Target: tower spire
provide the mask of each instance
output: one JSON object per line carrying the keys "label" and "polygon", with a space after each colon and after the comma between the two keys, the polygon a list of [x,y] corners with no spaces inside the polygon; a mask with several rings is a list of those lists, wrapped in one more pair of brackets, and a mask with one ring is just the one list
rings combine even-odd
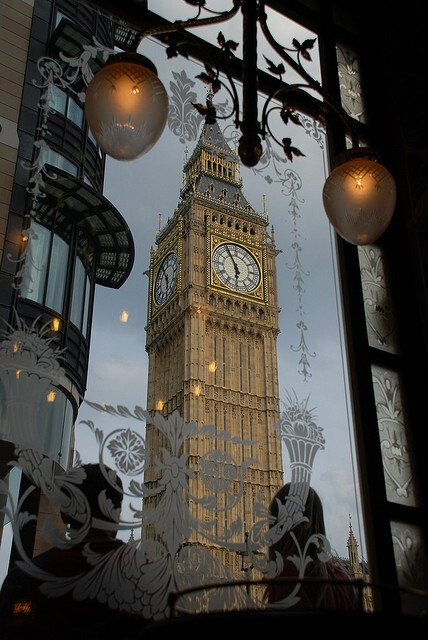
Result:
{"label": "tower spire", "polygon": [[352,527],[351,516],[349,513],[349,531],[347,543],[348,553],[350,568],[351,573],[354,578],[362,578],[362,571],[358,555],[358,544],[356,539]]}

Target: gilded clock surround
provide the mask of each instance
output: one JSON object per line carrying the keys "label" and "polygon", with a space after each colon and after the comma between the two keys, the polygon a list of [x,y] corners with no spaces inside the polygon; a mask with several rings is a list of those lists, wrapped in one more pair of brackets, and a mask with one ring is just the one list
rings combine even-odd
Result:
{"label": "gilded clock surround", "polygon": [[[235,232],[221,234],[221,230],[217,224],[208,222],[207,229],[207,287],[240,297],[241,299],[256,300],[263,303],[267,302],[267,291],[265,286],[266,280],[265,276],[266,264],[266,252],[263,248],[260,242],[254,243],[249,243],[247,237],[244,238],[244,234]],[[232,287],[228,287],[218,276],[213,265],[213,255],[216,248],[225,243],[232,243],[241,246],[251,254],[257,264],[260,275],[260,280],[257,286],[251,291],[236,291]]]}
{"label": "gilded clock surround", "polygon": [[[176,219],[170,220],[166,226],[158,236],[156,242],[160,245],[158,250],[151,249],[150,269],[146,272],[149,277],[149,292],[148,317],[149,321],[155,315],[161,311],[164,306],[174,298],[179,295],[181,290],[182,270],[182,219],[180,216]],[[177,256],[177,271],[174,288],[165,300],[159,304],[156,300],[155,293],[156,284],[159,272],[165,260],[171,252]],[[162,242],[166,236],[168,240]]]}

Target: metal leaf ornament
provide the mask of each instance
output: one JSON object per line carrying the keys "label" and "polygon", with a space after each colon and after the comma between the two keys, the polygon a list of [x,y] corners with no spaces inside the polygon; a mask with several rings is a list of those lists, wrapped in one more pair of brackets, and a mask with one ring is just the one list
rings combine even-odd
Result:
{"label": "metal leaf ornament", "polygon": [[199,113],[205,117],[205,122],[208,124],[214,124],[216,121],[216,110],[211,100],[207,99],[206,105],[202,105],[201,103],[191,103],[194,107]]}
{"label": "metal leaf ornament", "polygon": [[312,49],[317,39],[306,39],[301,45],[298,40],[294,38],[293,41],[293,45],[301,56],[308,61],[313,61],[307,49]]}
{"label": "metal leaf ornament", "polygon": [[223,52],[229,60],[233,59],[235,57],[233,52],[238,48],[238,43],[232,40],[226,40],[222,32],[219,32],[217,40]]}
{"label": "metal leaf ornament", "polygon": [[298,115],[297,115],[295,107],[291,106],[287,106],[285,105],[282,109],[280,113],[282,119],[285,125],[286,124],[287,125],[290,121],[297,125],[302,126],[303,126],[300,120]]}
{"label": "metal leaf ornament", "polygon": [[306,156],[300,150],[295,147],[294,148],[291,144],[291,138],[283,138],[282,141],[283,149],[287,158],[292,162],[293,160],[293,155],[297,157],[300,156]]}
{"label": "metal leaf ornament", "polygon": [[179,53],[178,48],[175,44],[170,44],[172,45],[168,46],[166,50],[167,58],[170,59],[174,57],[178,57],[179,54],[187,59],[189,58],[188,54],[183,47],[180,51]]}
{"label": "metal leaf ornament", "polygon": [[210,85],[212,90],[213,94],[217,93],[221,87],[221,83],[218,77],[218,72],[217,74],[209,64],[205,64],[206,73],[202,72],[202,73],[196,76],[196,79],[202,80],[205,84]]}
{"label": "metal leaf ornament", "polygon": [[284,64],[280,63],[276,65],[270,60],[265,56],[264,57],[265,59],[268,64],[268,70],[272,73],[280,76],[285,73],[285,69]]}

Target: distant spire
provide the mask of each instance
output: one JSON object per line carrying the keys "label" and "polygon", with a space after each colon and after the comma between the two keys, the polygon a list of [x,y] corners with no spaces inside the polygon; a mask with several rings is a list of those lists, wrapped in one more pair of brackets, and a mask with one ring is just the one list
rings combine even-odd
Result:
{"label": "distant spire", "polygon": [[161,229],[162,221],[162,214],[158,214],[158,227],[157,234],[159,234]]}
{"label": "distant spire", "polygon": [[349,532],[347,544],[348,548],[352,546],[356,548],[358,547],[358,544],[353,532],[351,519],[351,515],[349,513]]}
{"label": "distant spire", "polygon": [[351,515],[349,513],[349,532],[347,544],[349,561],[350,565],[350,572],[354,578],[362,578],[362,571],[358,555],[358,544],[353,532],[351,519]]}
{"label": "distant spire", "polygon": [[263,212],[266,216],[267,214],[266,205],[267,199],[265,194],[262,195],[263,208]]}

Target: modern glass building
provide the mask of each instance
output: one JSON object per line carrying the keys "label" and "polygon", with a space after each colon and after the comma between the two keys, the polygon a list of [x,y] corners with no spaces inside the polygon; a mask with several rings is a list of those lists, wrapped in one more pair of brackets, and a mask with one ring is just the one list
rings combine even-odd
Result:
{"label": "modern glass building", "polygon": [[[17,442],[12,424],[26,424],[21,405],[26,404],[28,428],[36,438],[39,450],[65,470],[73,461],[73,426],[86,389],[95,286],[118,288],[125,282],[132,268],[134,257],[133,239],[129,227],[118,210],[102,195],[105,159],[85,122],[82,95],[84,84],[80,69],[75,82],[72,76],[74,71],[65,60],[81,51],[82,44],[92,42],[93,35],[98,39],[100,54],[87,63],[86,72],[93,73],[99,68],[104,54],[115,44],[111,21],[98,16],[92,9],[73,2],[6,2],[1,9],[1,28],[8,46],[2,61],[2,110],[1,119],[2,177],[2,220],[0,286],[1,293],[0,312],[3,336],[20,336],[14,348],[20,354],[31,353],[39,336],[47,340],[51,354],[62,354],[60,377],[51,375],[46,384],[37,376],[47,355],[44,346],[31,363],[23,360],[20,383],[25,375],[29,386],[24,399],[21,385],[17,400],[10,399],[12,379],[19,374],[10,371],[10,352],[3,342],[0,424],[0,454],[2,479],[10,472],[7,462],[14,458],[11,442]],[[36,544],[34,527],[27,540],[29,550]],[[36,497],[31,508],[38,512]]]}

